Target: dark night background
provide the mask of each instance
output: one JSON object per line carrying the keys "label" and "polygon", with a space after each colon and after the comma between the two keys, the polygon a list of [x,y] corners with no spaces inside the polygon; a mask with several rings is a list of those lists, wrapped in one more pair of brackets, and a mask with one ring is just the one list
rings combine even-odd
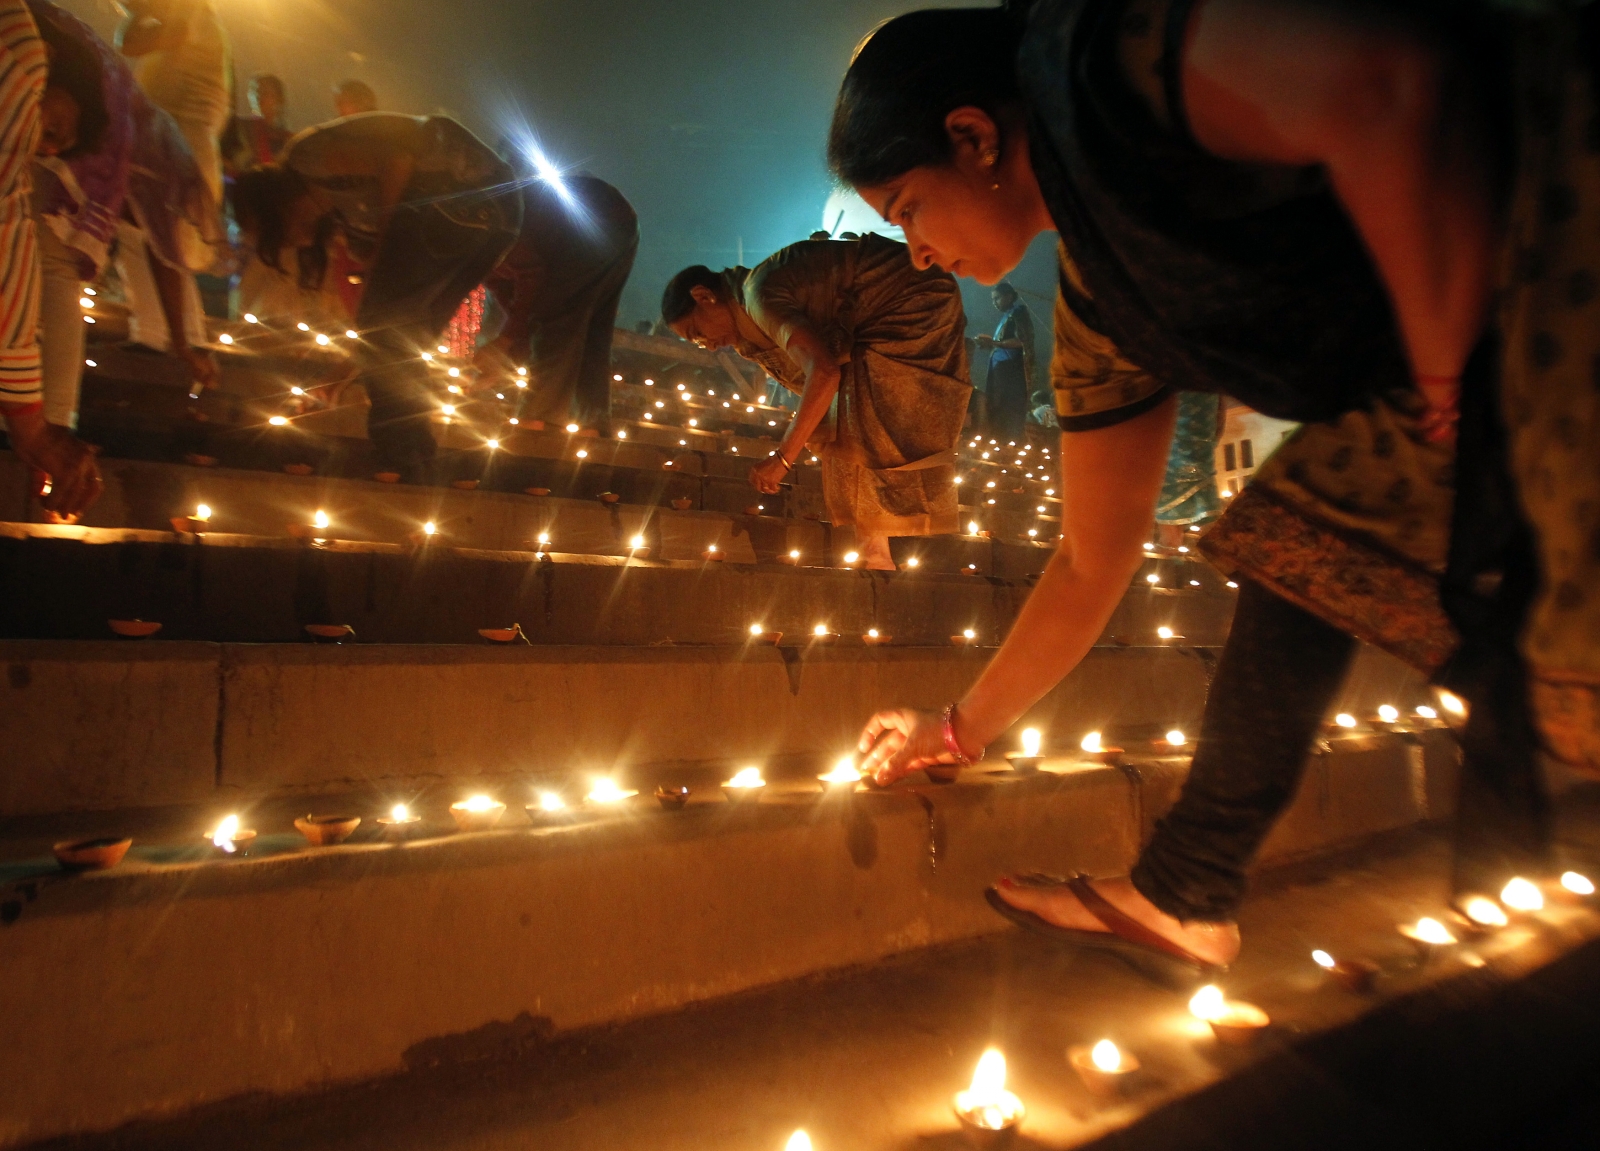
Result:
{"label": "dark night background", "polygon": [[[881,20],[914,7],[958,5],[928,0],[327,0],[216,0],[234,49],[237,107],[244,110],[247,79],[258,70],[278,73],[288,85],[288,123],[294,130],[332,116],[331,86],[351,76],[372,84],[386,110],[454,115],[491,143],[508,127],[530,126],[557,165],[592,173],[618,186],[640,211],[642,243],[619,323],[655,317],[661,288],[685,264],[731,265],[742,251],[748,265],[819,228],[832,187],[822,156],[833,99],[855,43]],[[1014,280],[1034,310],[1044,351],[1054,277],[1049,247],[1042,238]],[[118,20],[111,0],[61,0],[109,37]],[[966,282],[970,331],[990,331],[996,320],[985,288]]]}

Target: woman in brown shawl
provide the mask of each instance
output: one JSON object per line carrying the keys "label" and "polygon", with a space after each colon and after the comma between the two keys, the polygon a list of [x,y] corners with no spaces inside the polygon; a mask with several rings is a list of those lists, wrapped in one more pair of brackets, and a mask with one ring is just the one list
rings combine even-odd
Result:
{"label": "woman in brown shawl", "polygon": [[802,398],[797,412],[773,456],[751,470],[752,484],[772,495],[808,445],[822,460],[824,494],[832,523],[855,527],[863,565],[872,569],[892,570],[888,537],[955,533],[960,522],[955,480],[955,452],[971,392],[962,299],[952,275],[913,268],[903,244],[872,235],[853,241],[804,241],[779,251],[754,269],[734,268],[718,273],[697,265],[674,276],[663,295],[663,319],[682,337],[708,348],[731,347]]}

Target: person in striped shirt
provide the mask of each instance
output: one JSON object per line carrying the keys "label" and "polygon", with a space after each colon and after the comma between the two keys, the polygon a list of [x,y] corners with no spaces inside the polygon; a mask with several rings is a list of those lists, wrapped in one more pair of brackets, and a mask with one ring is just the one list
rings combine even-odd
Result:
{"label": "person in striped shirt", "polygon": [[74,516],[87,508],[100,494],[102,483],[93,448],[45,420],[41,392],[41,364],[38,328],[40,305],[40,268],[31,203],[31,164],[41,136],[41,107],[48,71],[47,53],[34,22],[23,0],[0,0],[0,414],[4,417],[12,450],[35,471],[36,489],[46,509],[62,516]]}

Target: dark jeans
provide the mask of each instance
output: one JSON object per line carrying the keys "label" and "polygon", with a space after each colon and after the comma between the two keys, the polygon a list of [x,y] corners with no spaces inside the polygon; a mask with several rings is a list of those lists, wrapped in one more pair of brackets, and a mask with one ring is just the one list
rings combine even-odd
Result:
{"label": "dark jeans", "polygon": [[522,206],[515,194],[490,201],[486,227],[463,223],[428,203],[399,206],[393,214],[369,272],[356,323],[362,332],[366,360],[362,379],[371,401],[368,432],[381,466],[400,472],[407,482],[427,481],[436,447],[429,425],[439,406],[420,352],[431,349],[467,295],[491,272],[515,240]]}
{"label": "dark jeans", "polygon": [[538,315],[530,343],[529,367],[533,393],[528,398],[525,410],[528,416],[560,423],[573,418],[585,428],[601,428],[609,421],[612,368],[611,355],[613,333],[622,294],[630,275],[637,250],[637,234],[618,257],[562,297],[546,314]]}
{"label": "dark jeans", "polygon": [[1014,441],[1019,443],[1024,441],[1030,402],[1024,361],[1020,357],[991,362],[985,387],[988,427],[991,434],[1003,442]]}
{"label": "dark jeans", "polygon": [[[1314,740],[1343,680],[1356,642],[1351,637],[1255,584],[1242,580],[1237,612],[1209,694],[1196,754],[1178,802],[1157,828],[1131,875],[1134,886],[1161,910],[1180,919],[1217,921],[1231,918],[1246,892],[1248,867],[1278,817],[1296,793]],[[1471,718],[1462,735],[1463,765],[1456,825],[1455,891],[1497,891],[1511,875],[1539,869],[1548,862],[1549,816],[1536,761],[1537,746],[1520,660],[1509,641],[1470,690]]]}

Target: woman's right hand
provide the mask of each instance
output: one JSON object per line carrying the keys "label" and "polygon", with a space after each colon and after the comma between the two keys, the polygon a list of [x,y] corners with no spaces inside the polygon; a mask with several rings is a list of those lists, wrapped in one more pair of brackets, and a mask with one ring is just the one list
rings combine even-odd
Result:
{"label": "woman's right hand", "polygon": [[943,720],[940,714],[910,709],[880,711],[869,720],[859,740],[858,751],[865,756],[860,766],[863,775],[871,775],[877,786],[888,786],[914,771],[931,764],[956,762],[954,755],[946,748],[943,737]]}

